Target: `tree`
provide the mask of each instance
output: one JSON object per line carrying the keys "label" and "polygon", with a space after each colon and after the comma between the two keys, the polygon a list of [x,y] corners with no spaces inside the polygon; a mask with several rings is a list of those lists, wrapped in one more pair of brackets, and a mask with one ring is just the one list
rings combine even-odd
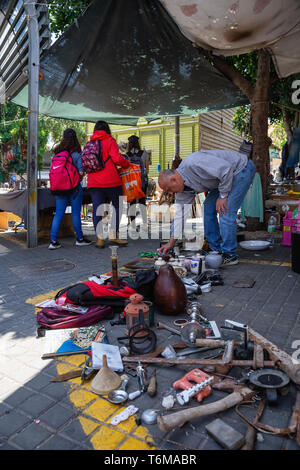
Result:
{"label": "tree", "polygon": [[[1,105],[0,129],[1,141],[1,149],[2,163],[0,171],[2,178],[5,177],[10,173],[15,173],[19,175],[26,173],[27,165],[27,110],[18,106],[11,102],[7,102],[6,104]],[[39,125],[38,146],[39,151],[38,156],[38,168],[41,169],[43,164],[43,155],[47,148],[48,136],[43,125]],[[5,161],[4,157],[9,149],[11,155],[8,161]]]}
{"label": "tree", "polygon": [[85,10],[91,2],[91,0],[69,0],[62,2],[57,2],[57,0],[47,0],[49,14],[51,30],[54,34],[59,35],[65,31]]}
{"label": "tree", "polygon": [[[21,175],[27,172],[27,110],[12,103],[13,102],[9,102],[1,107],[2,113],[0,119],[1,151],[3,164],[0,170],[2,177],[7,177],[8,173],[15,173]],[[64,130],[68,128],[72,128],[76,131],[79,142],[83,146],[86,142],[86,124],[81,122],[52,118],[45,116],[39,116],[39,122],[38,145],[38,169],[43,169],[43,157],[46,152],[52,150],[53,145],[61,140]],[[4,154],[10,147],[11,153],[14,157],[8,162],[4,162]]]}
{"label": "tree", "polygon": [[[268,51],[264,49],[259,49],[261,50],[238,56],[232,56],[227,58],[216,56],[206,51],[204,53],[220,71],[242,90],[249,100],[251,106],[243,109],[250,109],[250,115],[247,120],[248,133],[253,139],[253,160],[260,175],[262,184],[263,194],[263,199],[265,202],[267,189],[269,170],[269,152],[270,140],[268,136],[269,117],[272,116],[273,119],[283,113],[290,116],[290,112],[286,108],[288,102],[292,108],[291,98],[292,94],[291,83],[297,76],[290,77],[280,80],[277,75],[270,55]],[[275,100],[281,105],[276,108],[273,104]],[[240,118],[243,112],[239,110]],[[287,116],[286,123],[290,122]]]}

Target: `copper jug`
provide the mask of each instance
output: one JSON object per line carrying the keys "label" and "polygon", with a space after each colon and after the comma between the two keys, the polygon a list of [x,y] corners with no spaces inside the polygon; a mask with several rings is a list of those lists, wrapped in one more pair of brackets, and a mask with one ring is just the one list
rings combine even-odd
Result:
{"label": "copper jug", "polygon": [[154,295],[155,303],[160,313],[166,315],[177,315],[183,313],[187,304],[187,295],[185,287],[182,281],[175,272],[172,266],[166,265],[161,267],[154,285]]}

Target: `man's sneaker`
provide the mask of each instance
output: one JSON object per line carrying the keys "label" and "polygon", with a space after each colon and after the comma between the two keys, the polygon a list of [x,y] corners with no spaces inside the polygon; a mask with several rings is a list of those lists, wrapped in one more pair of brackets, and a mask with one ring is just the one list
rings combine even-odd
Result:
{"label": "man's sneaker", "polygon": [[81,239],[76,239],[76,245],[79,246],[86,246],[92,244],[92,241],[91,241],[87,239],[83,238]]}
{"label": "man's sneaker", "polygon": [[238,257],[236,256],[232,256],[224,254],[223,255],[223,259],[222,266],[226,266],[239,264],[238,263]]}
{"label": "man's sneaker", "polygon": [[51,241],[48,247],[48,249],[52,250],[56,249],[61,248],[62,245],[57,241]]}

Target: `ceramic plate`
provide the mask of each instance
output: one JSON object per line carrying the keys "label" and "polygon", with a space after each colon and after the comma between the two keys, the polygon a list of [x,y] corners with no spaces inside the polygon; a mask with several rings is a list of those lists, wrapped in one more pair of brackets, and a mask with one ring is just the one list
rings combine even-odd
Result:
{"label": "ceramic plate", "polygon": [[260,250],[264,250],[270,247],[270,242],[266,241],[258,240],[249,240],[247,241],[243,241],[239,243],[240,245],[243,249],[255,251]]}

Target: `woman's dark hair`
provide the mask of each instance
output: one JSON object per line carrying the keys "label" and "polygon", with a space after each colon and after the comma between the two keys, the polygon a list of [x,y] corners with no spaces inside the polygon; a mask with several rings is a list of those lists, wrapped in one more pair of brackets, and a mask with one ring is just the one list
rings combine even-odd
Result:
{"label": "woman's dark hair", "polygon": [[94,132],[97,131],[104,131],[108,134],[111,135],[111,131],[109,126],[107,122],[103,121],[97,121],[94,128]]}
{"label": "woman's dark hair", "polygon": [[141,150],[139,142],[139,137],[135,135],[133,135],[128,138],[128,151],[131,151],[133,149]]}
{"label": "woman's dark hair", "polygon": [[59,153],[65,151],[69,151],[70,153],[75,152],[81,153],[81,147],[79,142],[77,136],[76,132],[72,129],[66,129],[63,134],[63,137],[60,143],[54,145],[53,149],[55,153]]}

